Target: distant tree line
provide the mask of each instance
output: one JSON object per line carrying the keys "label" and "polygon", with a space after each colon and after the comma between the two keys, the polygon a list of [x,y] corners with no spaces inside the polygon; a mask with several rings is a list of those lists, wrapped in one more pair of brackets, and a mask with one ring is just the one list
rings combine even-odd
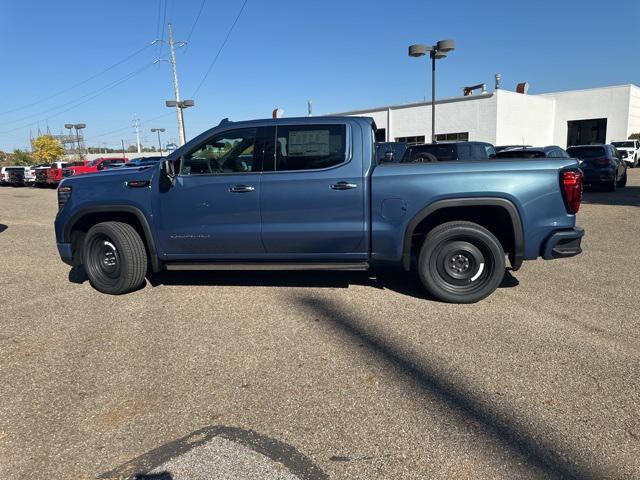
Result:
{"label": "distant tree line", "polygon": [[[122,153],[122,148],[118,148],[98,147],[92,146],[94,147],[87,147],[87,153],[91,154],[110,153]],[[130,145],[125,148],[125,152],[130,153],[137,153],[137,145]],[[143,147],[141,148],[142,152],[156,152],[158,148],[148,147]]]}

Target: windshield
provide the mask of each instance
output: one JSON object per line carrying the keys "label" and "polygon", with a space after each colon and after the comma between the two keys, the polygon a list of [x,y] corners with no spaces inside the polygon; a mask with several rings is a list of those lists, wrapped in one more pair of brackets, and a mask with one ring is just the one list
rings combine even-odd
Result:
{"label": "windshield", "polygon": [[612,142],[612,145],[619,148],[621,147],[624,148],[633,148],[634,146],[634,142],[632,141],[622,141],[618,142]]}
{"label": "windshield", "polygon": [[603,147],[595,146],[585,146],[583,147],[571,147],[567,149],[567,153],[572,157],[577,158],[594,158],[598,157],[607,156]]}

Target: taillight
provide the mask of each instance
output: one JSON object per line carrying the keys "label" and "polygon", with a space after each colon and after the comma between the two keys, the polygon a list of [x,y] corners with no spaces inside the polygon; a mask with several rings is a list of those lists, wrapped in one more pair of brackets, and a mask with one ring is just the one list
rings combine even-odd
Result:
{"label": "taillight", "polygon": [[70,186],[60,186],[57,191],[58,195],[58,203],[59,209],[62,209],[67,202],[71,196],[72,191],[72,187]]}
{"label": "taillight", "polygon": [[567,212],[571,214],[576,214],[580,207],[583,188],[583,179],[581,171],[568,170],[561,172],[561,186]]}

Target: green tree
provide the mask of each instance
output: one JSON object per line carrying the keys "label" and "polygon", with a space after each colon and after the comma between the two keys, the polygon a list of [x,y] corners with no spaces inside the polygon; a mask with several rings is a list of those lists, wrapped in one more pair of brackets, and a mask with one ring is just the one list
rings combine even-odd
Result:
{"label": "green tree", "polygon": [[9,163],[12,165],[30,165],[34,163],[34,160],[30,153],[26,151],[18,149],[15,149],[11,155],[10,154],[11,159]]}
{"label": "green tree", "polygon": [[39,163],[52,163],[64,155],[64,150],[60,141],[47,134],[48,135],[42,135],[34,139],[32,143],[33,152],[33,156]]}

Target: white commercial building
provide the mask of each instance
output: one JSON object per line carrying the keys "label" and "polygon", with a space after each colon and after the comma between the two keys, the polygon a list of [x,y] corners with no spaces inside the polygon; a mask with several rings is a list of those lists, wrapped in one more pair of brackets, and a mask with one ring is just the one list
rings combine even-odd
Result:
{"label": "white commercial building", "polygon": [[[634,84],[531,95],[499,89],[493,92],[458,97],[436,101],[436,133],[438,141],[451,140],[471,140],[484,141],[497,145],[524,144],[537,146],[556,145],[563,147],[580,144],[601,143],[627,139],[631,133],[640,133],[640,88]],[[368,116],[373,117],[379,130],[377,141],[406,141],[429,142],[431,138],[431,101],[344,112],[339,115]]]}

